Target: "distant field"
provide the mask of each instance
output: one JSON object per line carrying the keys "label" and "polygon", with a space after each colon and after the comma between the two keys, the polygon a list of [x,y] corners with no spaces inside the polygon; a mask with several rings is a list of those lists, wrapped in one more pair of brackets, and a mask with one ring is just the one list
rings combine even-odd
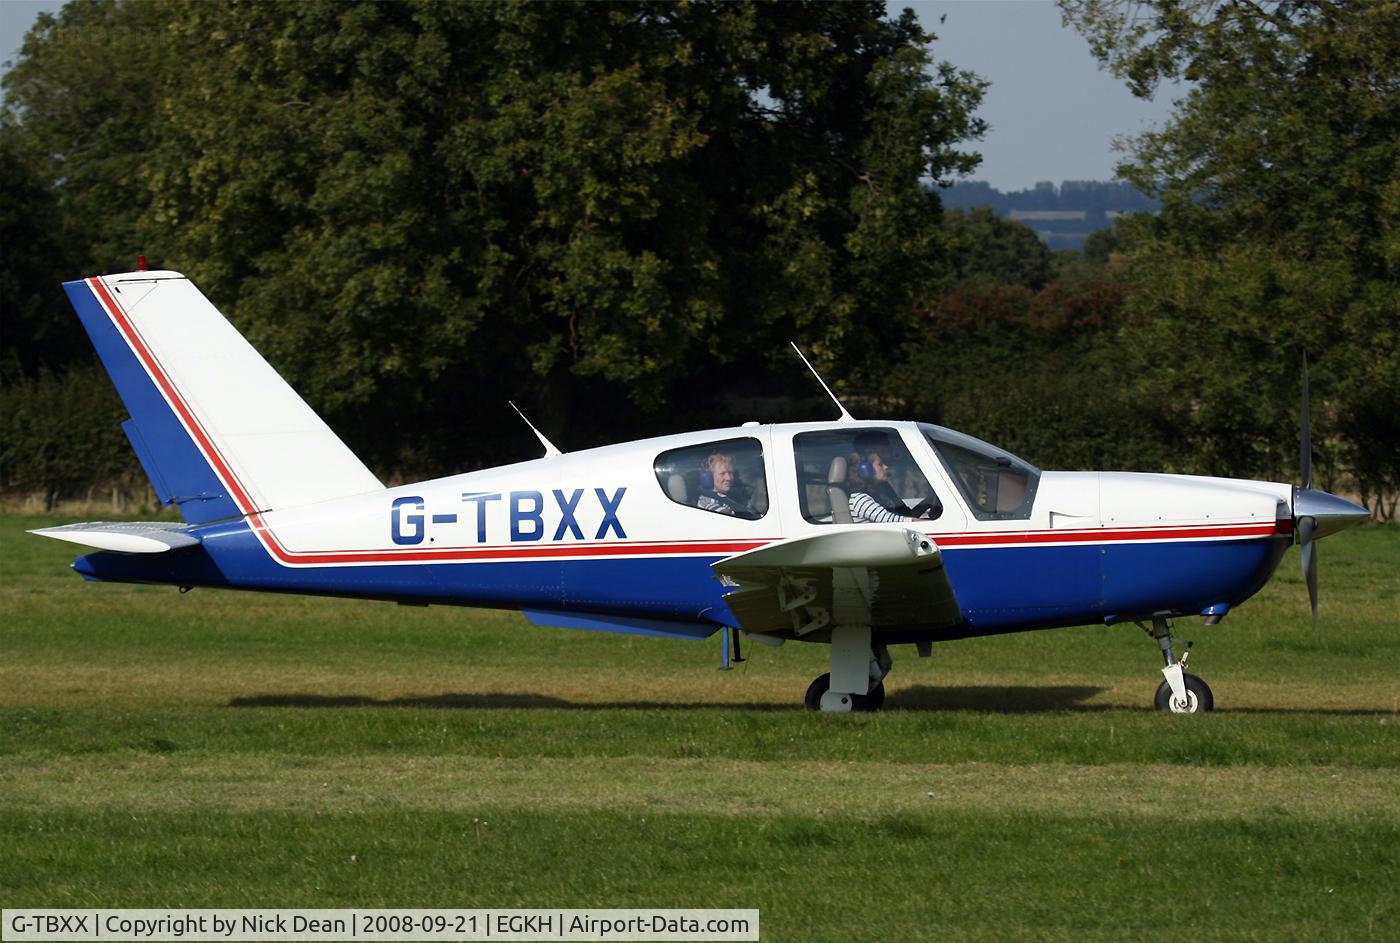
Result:
{"label": "distant field", "polygon": [[1100,627],[945,643],[926,661],[898,649],[885,714],[822,717],[798,709],[804,686],[825,667],[824,647],[748,647],[740,670],[720,673],[718,637],[703,644],[534,628],[516,614],[84,583],[66,568],[76,549],[20,533],[52,520],[9,516],[0,518],[0,895],[3,906],[760,907],[765,940],[927,940],[1393,939],[1400,912],[1400,527],[1367,527],[1321,541],[1322,627],[1314,633],[1294,551],[1262,594],[1212,629],[1181,623],[1177,633],[1196,641],[1191,666],[1214,686],[1217,714],[1175,718],[1146,709],[1160,676],[1155,646],[1136,629]]}

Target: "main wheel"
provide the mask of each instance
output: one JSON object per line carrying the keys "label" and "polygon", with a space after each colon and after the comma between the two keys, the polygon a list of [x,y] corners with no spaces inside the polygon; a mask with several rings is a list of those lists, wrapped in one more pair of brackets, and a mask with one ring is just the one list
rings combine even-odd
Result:
{"label": "main wheel", "polygon": [[1170,684],[1164,680],[1158,688],[1154,698],[1154,707],[1158,710],[1184,714],[1213,711],[1213,694],[1206,682],[1199,677],[1185,672],[1183,678],[1187,695],[1185,703],[1173,697]]}
{"label": "main wheel", "polygon": [[[851,695],[853,712],[871,712],[880,710],[885,700],[885,691],[883,682],[878,682],[866,695]],[[830,688],[830,674],[826,673],[816,678],[808,688],[804,698],[805,705],[809,710],[820,711],[822,697]]]}

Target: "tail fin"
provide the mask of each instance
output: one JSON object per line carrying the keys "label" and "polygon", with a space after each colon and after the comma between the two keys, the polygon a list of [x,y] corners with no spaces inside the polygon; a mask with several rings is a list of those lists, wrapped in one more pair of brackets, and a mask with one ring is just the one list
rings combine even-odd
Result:
{"label": "tail fin", "polygon": [[186,277],[175,272],[143,271],[68,282],[64,287],[131,417],[122,425],[161,502],[176,505],[187,522],[198,523],[380,490],[382,484]]}

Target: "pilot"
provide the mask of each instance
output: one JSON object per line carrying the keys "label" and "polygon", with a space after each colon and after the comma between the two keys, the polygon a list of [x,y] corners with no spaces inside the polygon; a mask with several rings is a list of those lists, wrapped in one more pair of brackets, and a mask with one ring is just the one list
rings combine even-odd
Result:
{"label": "pilot", "polygon": [[702,478],[708,475],[709,485],[701,491],[697,504],[697,508],[747,519],[758,519],[760,515],[750,507],[751,493],[739,482],[734,455],[726,452],[716,451],[709,454],[702,464]]}
{"label": "pilot", "polygon": [[853,522],[894,522],[927,517],[931,519],[939,517],[943,508],[933,493],[913,508],[909,508],[899,497],[889,482],[888,447],[854,452],[849,459],[854,481],[849,496],[849,508]]}

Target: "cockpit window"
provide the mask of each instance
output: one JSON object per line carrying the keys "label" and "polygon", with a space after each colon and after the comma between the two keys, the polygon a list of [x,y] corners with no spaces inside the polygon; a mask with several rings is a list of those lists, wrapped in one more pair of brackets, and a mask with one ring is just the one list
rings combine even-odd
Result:
{"label": "cockpit window", "polygon": [[938,518],[943,507],[895,429],[859,427],[803,433],[794,437],[794,454],[798,479],[799,505],[807,522],[840,524],[907,521],[922,518]]}
{"label": "cockpit window", "polygon": [[1020,520],[1029,519],[1041,471],[1019,458],[971,436],[928,424],[920,424],[920,429],[946,467],[975,517],[980,520]]}
{"label": "cockpit window", "polygon": [[663,491],[673,502],[702,510],[755,521],[765,516],[769,505],[761,444],[755,438],[737,438],[690,446],[661,453],[654,462],[654,472]]}

